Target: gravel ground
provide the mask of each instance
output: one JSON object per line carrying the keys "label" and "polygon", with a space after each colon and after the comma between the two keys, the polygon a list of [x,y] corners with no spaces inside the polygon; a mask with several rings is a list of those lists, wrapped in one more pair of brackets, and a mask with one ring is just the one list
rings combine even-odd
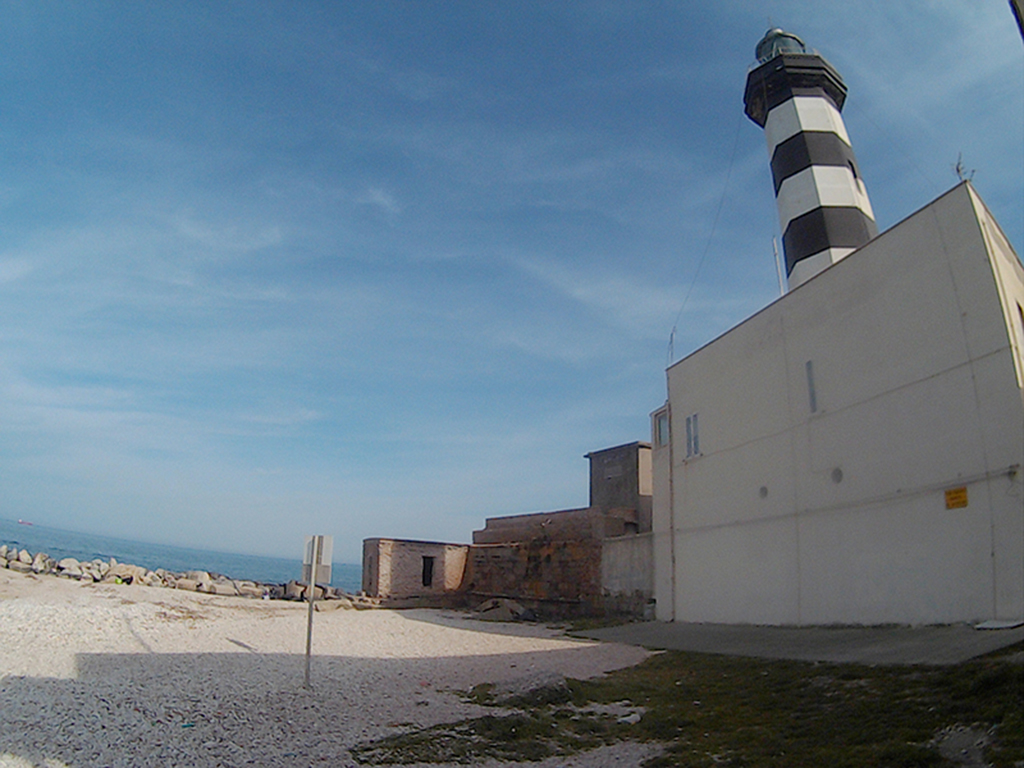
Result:
{"label": "gravel ground", "polygon": [[[344,766],[353,765],[347,747],[408,729],[474,717],[492,711],[462,701],[459,694],[483,682],[501,683],[551,672],[584,679],[640,662],[647,652],[631,646],[574,640],[544,626],[480,622],[451,611],[326,611],[314,616],[312,691],[303,689],[306,605],[229,598],[156,588],[79,583],[0,570],[0,768],[36,766]],[[568,759],[557,757],[531,766],[636,766],[653,748],[646,745],[620,744]]]}

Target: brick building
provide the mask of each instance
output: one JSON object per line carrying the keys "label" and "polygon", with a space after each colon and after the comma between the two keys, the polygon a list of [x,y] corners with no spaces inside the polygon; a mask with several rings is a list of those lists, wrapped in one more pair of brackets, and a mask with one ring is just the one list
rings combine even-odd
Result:
{"label": "brick building", "polygon": [[363,589],[368,595],[394,601],[417,599],[507,597],[554,613],[602,613],[608,611],[641,612],[654,591],[651,528],[651,444],[634,442],[586,454],[590,464],[590,506],[582,508],[487,518],[484,528],[473,532],[473,545],[377,538],[364,540]]}

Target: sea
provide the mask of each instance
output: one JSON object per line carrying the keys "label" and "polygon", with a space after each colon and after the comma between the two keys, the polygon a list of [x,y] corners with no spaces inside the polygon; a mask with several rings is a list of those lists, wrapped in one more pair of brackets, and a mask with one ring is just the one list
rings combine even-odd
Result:
{"label": "sea", "polygon": [[[221,574],[234,579],[247,579],[268,584],[281,584],[301,578],[302,554],[301,542],[297,543],[295,559],[237,554],[150,543],[77,532],[0,518],[0,544],[15,545],[34,554],[42,550],[56,560],[67,557],[85,560],[114,558],[119,562],[143,566],[153,570],[160,568],[175,572],[198,570]],[[331,585],[348,593],[357,593],[361,588],[361,566],[357,564],[332,563]]]}

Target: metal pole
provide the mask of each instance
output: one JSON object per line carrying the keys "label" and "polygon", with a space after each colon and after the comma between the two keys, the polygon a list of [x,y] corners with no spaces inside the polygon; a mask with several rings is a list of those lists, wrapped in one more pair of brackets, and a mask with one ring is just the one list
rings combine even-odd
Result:
{"label": "metal pole", "polygon": [[323,536],[314,536],[313,556],[307,588],[307,597],[309,604],[307,629],[304,688],[311,691],[310,676],[311,645],[316,581],[321,555],[321,551],[323,540]]}

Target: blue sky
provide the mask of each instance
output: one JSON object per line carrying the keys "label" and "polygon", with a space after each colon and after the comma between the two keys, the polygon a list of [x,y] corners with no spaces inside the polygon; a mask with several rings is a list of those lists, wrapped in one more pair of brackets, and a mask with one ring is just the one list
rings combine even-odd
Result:
{"label": "blue sky", "polygon": [[1024,46],[1005,1],[900,3],[430,2],[45,3],[2,2],[0,75],[0,517],[151,541],[298,558],[305,533],[333,534],[336,560],[358,562],[362,538],[379,535],[464,542],[490,516],[587,505],[587,451],[650,437],[648,414],[662,403],[669,335],[678,359],[765,305],[779,294],[771,243],[778,225],[763,135],[742,113],[742,93],[755,46],[770,22],[798,34],[842,72],[850,91],[844,114],[880,227],[888,228],[955,184],[957,154],[1019,253],[1024,242]]}

